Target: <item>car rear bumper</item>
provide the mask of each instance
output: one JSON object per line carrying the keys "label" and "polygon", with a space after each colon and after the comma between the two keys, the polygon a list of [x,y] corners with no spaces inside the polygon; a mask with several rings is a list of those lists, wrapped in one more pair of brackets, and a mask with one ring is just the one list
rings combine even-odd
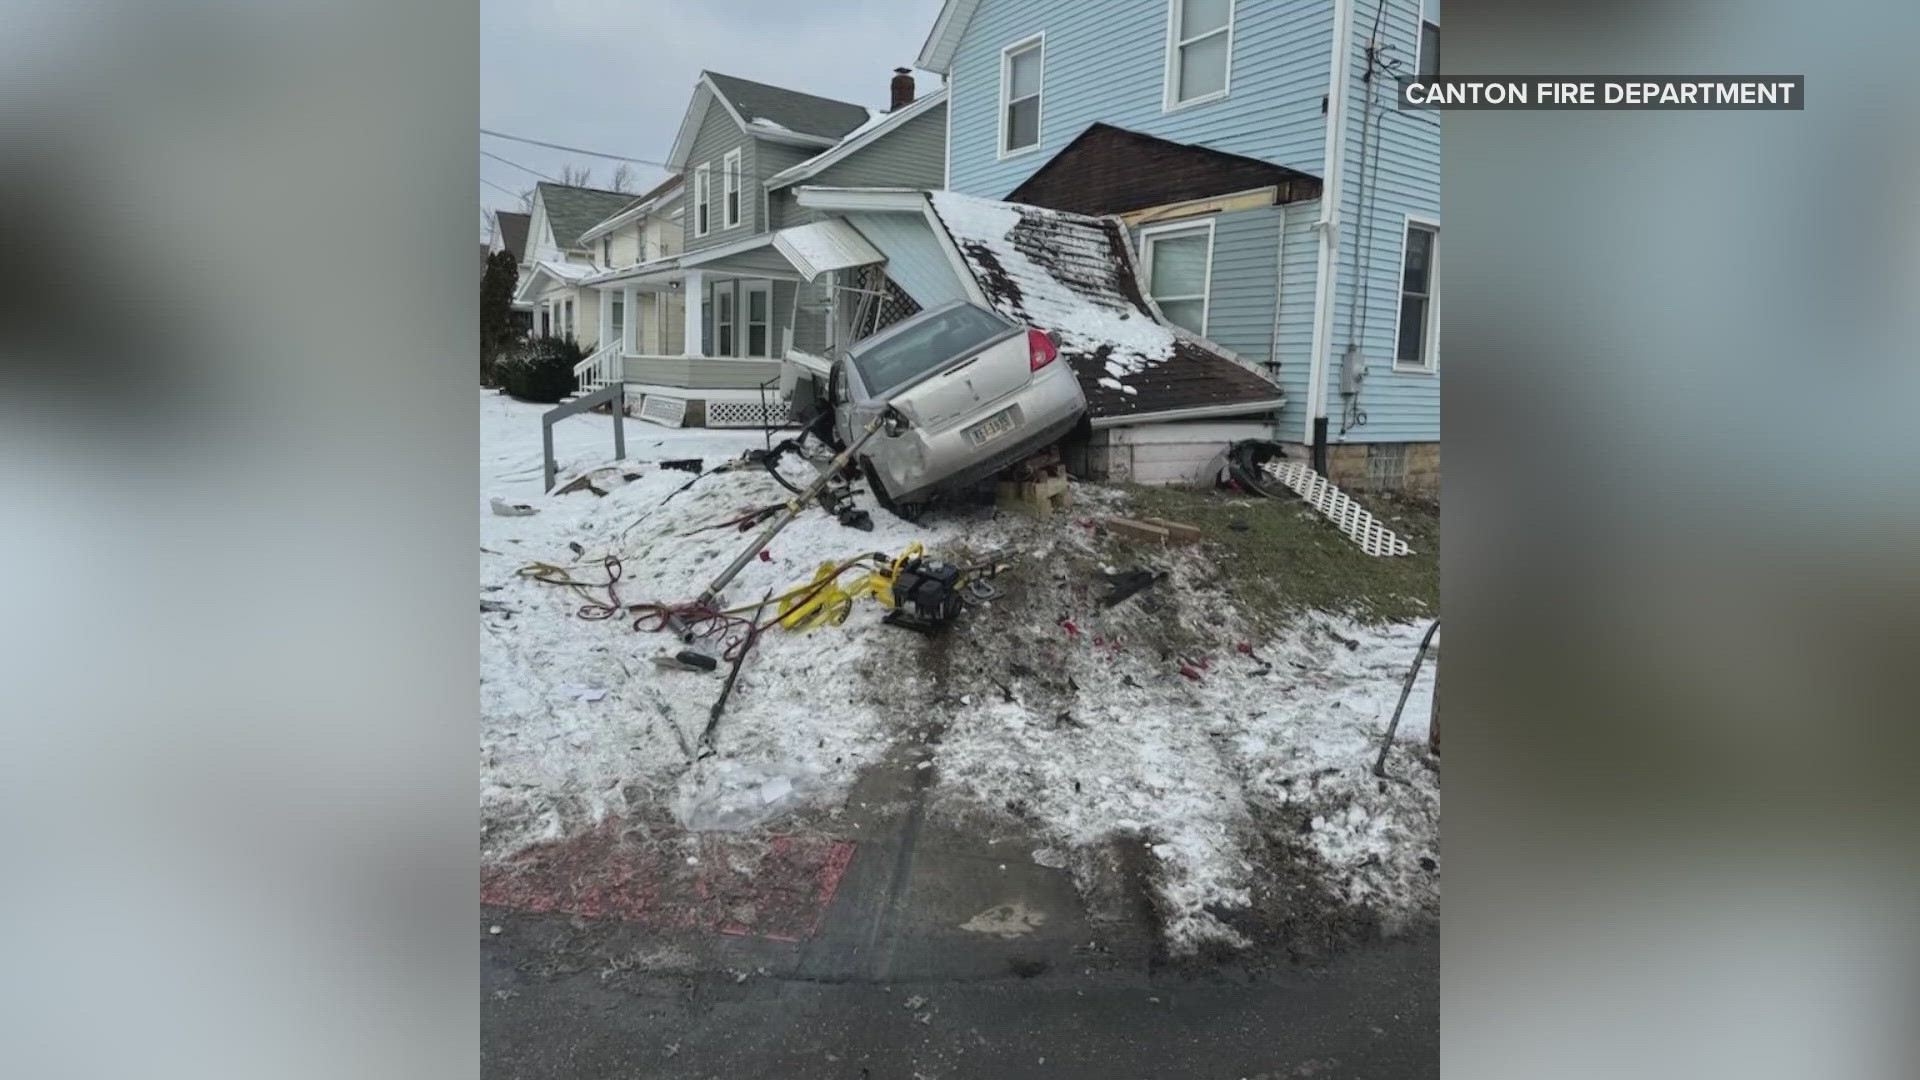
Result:
{"label": "car rear bumper", "polygon": [[[1065,437],[1086,410],[1085,396],[1070,368],[1061,362],[1016,395],[982,408],[956,422],[931,432],[913,429],[888,443],[873,459],[884,479],[892,500],[917,502],[940,488],[967,484],[985,478]],[[968,439],[967,430],[1011,406],[1020,410],[1019,424],[1015,429],[976,448]]]}

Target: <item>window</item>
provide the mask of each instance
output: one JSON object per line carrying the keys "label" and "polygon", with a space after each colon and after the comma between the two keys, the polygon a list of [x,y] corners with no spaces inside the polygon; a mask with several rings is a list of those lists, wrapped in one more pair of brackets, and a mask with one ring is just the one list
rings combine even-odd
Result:
{"label": "window", "polygon": [[564,336],[571,340],[577,338],[577,325],[575,319],[575,302],[573,298],[566,298],[563,303],[563,318]]}
{"label": "window", "polygon": [[623,296],[618,294],[606,294],[610,307],[610,317],[611,335],[608,342],[620,342],[624,344],[626,338],[624,320],[624,303]]}
{"label": "window", "polygon": [[714,298],[714,314],[716,346],[715,354],[721,356],[735,356],[734,339],[734,290],[731,281],[715,287]]}
{"label": "window", "polygon": [[1424,21],[1421,23],[1416,68],[1416,81],[1425,82],[1438,79],[1440,70],[1440,27],[1434,23]]}
{"label": "window", "polygon": [[1208,312],[1213,221],[1197,224],[1168,225],[1142,230],[1141,234],[1148,292],[1168,320],[1197,334],[1205,335]]}
{"label": "window", "polygon": [[1001,85],[1000,156],[1035,148],[1039,142],[1041,110],[1041,93],[1044,65],[1044,34],[1009,46],[1002,53]]}
{"label": "window", "polygon": [[604,268],[611,268],[613,264],[611,257],[611,246],[612,240],[611,236],[602,237],[601,244],[601,252],[602,256],[601,263]]}
{"label": "window", "polygon": [[723,228],[730,228],[739,225],[741,220],[741,151],[736,148],[726,154],[723,160]]}
{"label": "window", "polygon": [[1437,360],[1437,327],[1438,319],[1436,262],[1438,234],[1438,226],[1408,219],[1403,250],[1402,278],[1395,358],[1396,369],[1433,370]]}
{"label": "window", "polygon": [[748,286],[745,294],[746,312],[746,355],[756,357],[769,357],[771,295],[769,283],[762,282]]}
{"label": "window", "polygon": [[708,235],[710,222],[710,171],[709,164],[702,164],[696,168],[694,175],[693,199],[694,197],[695,237]]}
{"label": "window", "polygon": [[1170,0],[1168,61],[1166,74],[1165,107],[1169,109],[1224,97],[1228,91],[1231,55],[1234,0]]}

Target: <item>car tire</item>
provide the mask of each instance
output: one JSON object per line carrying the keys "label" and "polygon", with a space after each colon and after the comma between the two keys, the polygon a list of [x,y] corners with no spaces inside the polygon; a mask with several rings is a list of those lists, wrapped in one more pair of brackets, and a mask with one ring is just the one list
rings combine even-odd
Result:
{"label": "car tire", "polygon": [[868,456],[862,455],[859,459],[860,469],[877,504],[884,510],[909,523],[916,522],[928,507],[926,502],[896,502],[888,492],[882,479]]}

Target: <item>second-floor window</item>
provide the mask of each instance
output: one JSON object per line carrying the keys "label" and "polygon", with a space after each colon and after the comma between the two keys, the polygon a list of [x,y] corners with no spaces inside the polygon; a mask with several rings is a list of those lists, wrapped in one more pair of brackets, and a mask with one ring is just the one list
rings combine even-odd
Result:
{"label": "second-floor window", "polygon": [[1213,223],[1209,221],[1197,224],[1169,225],[1148,228],[1141,231],[1142,260],[1145,265],[1147,290],[1167,320],[1198,334],[1205,335],[1208,311]]}
{"label": "second-floor window", "polygon": [[1437,363],[1438,345],[1438,321],[1435,268],[1439,228],[1431,224],[1411,219],[1407,223],[1403,250],[1402,279],[1394,367],[1405,370],[1432,371]]}
{"label": "second-floor window", "polygon": [[1221,97],[1227,93],[1229,78],[1234,0],[1172,0],[1169,14],[1168,59],[1166,78],[1166,107],[1171,108]]}
{"label": "second-floor window", "polygon": [[611,235],[602,238],[601,242],[602,266],[608,268],[612,267],[611,247],[612,243]]}
{"label": "second-floor window", "polygon": [[1033,148],[1039,143],[1044,56],[1044,34],[1008,46],[1002,53],[1001,88],[1000,154],[1005,155]]}
{"label": "second-floor window", "polygon": [[703,237],[709,232],[710,220],[710,165],[702,164],[695,169],[693,186],[695,237]]}
{"label": "second-floor window", "polygon": [[1420,28],[1419,49],[1417,63],[1417,80],[1423,82],[1431,81],[1439,78],[1440,62],[1440,27],[1435,23],[1423,21]]}
{"label": "second-floor window", "polygon": [[741,151],[736,148],[726,154],[723,160],[723,228],[729,228],[739,225],[741,220]]}

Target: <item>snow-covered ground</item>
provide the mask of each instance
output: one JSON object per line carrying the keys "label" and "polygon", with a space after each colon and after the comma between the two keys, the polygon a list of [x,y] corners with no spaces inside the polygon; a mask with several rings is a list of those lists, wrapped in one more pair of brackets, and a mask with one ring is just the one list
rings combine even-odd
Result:
{"label": "snow-covered ground", "polygon": [[[1369,771],[1423,626],[1362,627],[1327,618],[1301,620],[1280,635],[1248,640],[1227,598],[1213,595],[1204,551],[1185,548],[1160,560],[1172,577],[1113,610],[1097,605],[1099,564],[1120,556],[1076,518],[942,516],[911,526],[873,507],[874,532],[851,531],[816,510],[802,515],[730,586],[725,599],[739,605],[806,580],[820,563],[923,541],[931,551],[1007,549],[1018,556],[1000,599],[969,614],[955,633],[910,650],[867,601],[839,628],[765,634],[746,666],[716,737],[718,755],[692,760],[720,681],[715,676],[656,668],[650,658],[676,647],[667,635],[634,632],[630,620],[579,619],[582,596],[515,575],[532,560],[563,566],[580,580],[605,581],[604,557],[619,556],[621,603],[689,601],[745,542],[737,531],[697,529],[785,495],[767,475],[746,471],[710,476],[662,505],[691,475],[655,467],[658,460],[700,456],[710,466],[764,442],[761,433],[670,429],[630,420],[627,462],[614,464],[609,417],[571,417],[554,429],[561,484],[590,470],[604,495],[541,493],[540,407],[482,393],[481,601],[506,608],[483,614],[481,752],[484,856],[497,861],[537,841],[572,836],[611,816],[657,819],[669,813],[690,827],[744,827],[838,804],[857,775],[936,721],[934,809],[954,815],[1001,815],[1017,805],[1042,863],[1068,866],[1091,890],[1100,852],[1117,843],[1146,843],[1155,859],[1149,882],[1172,948],[1248,944],[1250,926],[1282,918],[1306,867],[1324,904],[1349,905],[1390,923],[1438,909],[1438,772],[1424,754],[1432,662],[1409,700],[1387,782]],[[924,681],[901,676],[902,655],[936,662],[940,672]],[[495,516],[492,497],[537,508],[532,517]],[[1078,487],[1081,506],[1118,498],[1100,487]],[[1180,675],[1180,660],[1192,660],[1200,679]]]}

